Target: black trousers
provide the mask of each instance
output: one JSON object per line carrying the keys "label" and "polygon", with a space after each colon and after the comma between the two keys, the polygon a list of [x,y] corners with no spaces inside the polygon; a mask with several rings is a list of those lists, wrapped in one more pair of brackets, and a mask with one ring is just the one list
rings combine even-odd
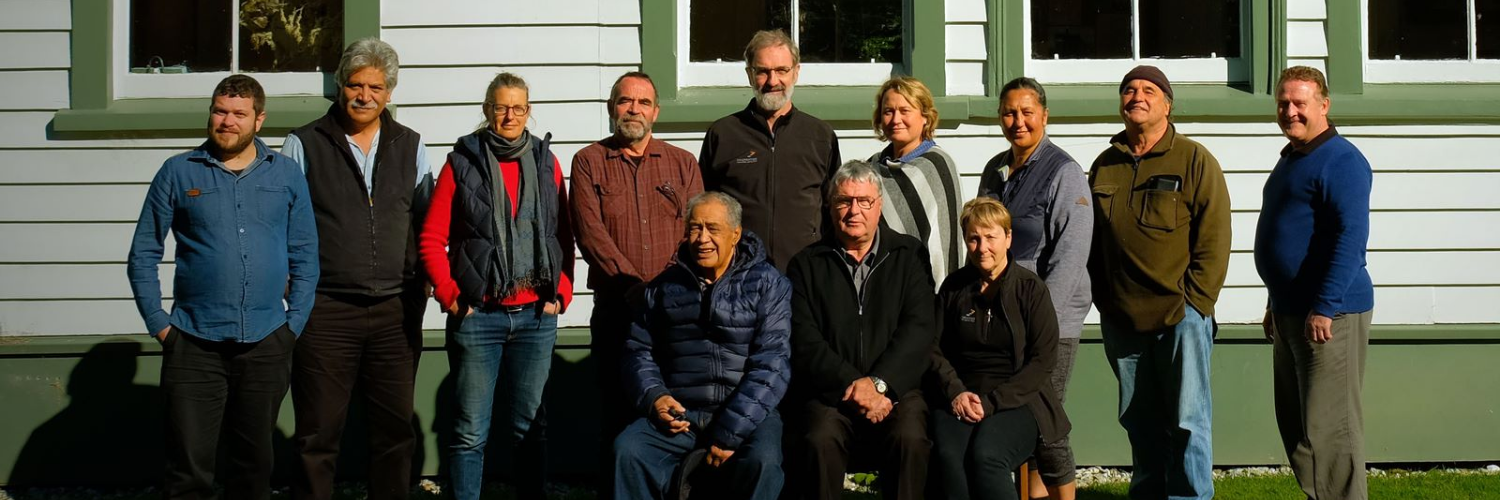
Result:
{"label": "black trousers", "polygon": [[940,498],[956,500],[980,499],[985,500],[1015,500],[1019,495],[1011,473],[1037,448],[1038,426],[1030,408],[1023,406],[999,411],[985,417],[977,424],[964,423],[949,411],[935,412],[932,416],[932,432],[934,444],[934,478],[942,492]]}
{"label": "black trousers", "polygon": [[877,469],[880,489],[885,497],[906,500],[922,499],[927,478],[929,456],[932,445],[927,433],[928,408],[920,390],[913,390],[904,395],[886,419],[876,425],[847,407],[831,407],[815,399],[806,402],[799,408],[795,430],[787,433],[788,448],[786,455],[790,462],[786,468],[789,480],[783,498],[838,500],[843,494],[844,475],[849,469],[851,455],[860,470]]}
{"label": "black trousers", "polygon": [[284,325],[257,343],[214,342],[197,338],[173,326],[163,345],[161,385],[166,401],[165,444],[166,470],[163,492],[164,499],[213,499],[217,455],[222,435],[227,465],[223,481],[227,499],[265,500],[270,497],[270,480],[273,468],[273,435],[279,410],[288,388],[291,354],[295,344],[295,335]]}
{"label": "black trousers", "polygon": [[623,383],[622,366],[625,339],[629,336],[632,319],[630,308],[622,297],[608,298],[596,293],[594,309],[590,321],[591,343],[591,356],[595,361],[599,408],[598,418],[600,435],[598,472],[600,500],[609,500],[614,490],[614,440],[630,424],[639,417]]}
{"label": "black trousers", "polygon": [[412,421],[415,379],[421,345],[421,325],[425,295],[420,289],[407,293],[383,297],[318,293],[306,329],[297,344],[293,365],[292,392],[296,421],[294,441],[299,453],[302,473],[294,483],[293,498],[324,500],[332,498],[341,438],[355,386],[363,393],[369,433],[369,496],[372,500],[407,499],[411,488],[411,462],[417,441]]}

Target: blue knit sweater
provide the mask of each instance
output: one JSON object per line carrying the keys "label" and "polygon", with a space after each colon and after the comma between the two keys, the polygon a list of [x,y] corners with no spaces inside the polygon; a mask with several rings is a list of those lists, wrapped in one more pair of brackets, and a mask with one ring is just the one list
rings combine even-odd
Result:
{"label": "blue knit sweater", "polygon": [[1304,315],[1311,311],[1324,316],[1369,311],[1374,307],[1373,285],[1366,268],[1372,171],[1368,162],[1355,146],[1331,128],[1305,148],[1287,148],[1265,184],[1254,248],[1257,269],[1269,292],[1271,310],[1277,314]]}

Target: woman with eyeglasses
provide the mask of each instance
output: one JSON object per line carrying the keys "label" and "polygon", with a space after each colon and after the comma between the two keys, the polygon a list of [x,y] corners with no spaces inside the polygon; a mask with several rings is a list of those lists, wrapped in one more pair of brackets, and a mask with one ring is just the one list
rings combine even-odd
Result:
{"label": "woman with eyeglasses", "polygon": [[545,499],[545,411],[541,403],[556,338],[557,315],[567,308],[572,295],[573,247],[562,168],[549,148],[551,136],[537,138],[525,128],[531,111],[527,82],[510,73],[500,73],[491,81],[484,98],[485,127],[458,139],[438,180],[420,240],[420,256],[434,286],[434,297],[448,315],[446,344],[455,383],[456,409],[454,435],[447,451],[454,497],[460,500],[478,500],[483,479],[484,457],[497,392],[506,400],[497,405],[510,411],[502,417],[505,439],[515,445],[516,487],[520,499]]}
{"label": "woman with eyeglasses", "polygon": [[888,197],[885,201],[883,222],[894,231],[916,237],[927,249],[935,284],[962,265],[962,247],[957,221],[962,200],[957,165],[949,155],[936,145],[933,136],[939,122],[939,115],[930,90],[918,79],[899,75],[885,82],[877,94],[872,122],[878,138],[891,144],[869,159],[880,175]]}
{"label": "woman with eyeglasses", "polygon": [[938,338],[932,364],[939,386],[930,425],[933,444],[933,485],[948,499],[1016,499],[1018,494],[1011,472],[1036,450],[1039,435],[1045,442],[1066,435],[1071,427],[1050,381],[1056,360],[1058,325],[1046,283],[1033,272],[1008,260],[1012,240],[1011,215],[1001,203],[985,196],[965,203],[960,216],[969,264],[948,277],[938,291]]}

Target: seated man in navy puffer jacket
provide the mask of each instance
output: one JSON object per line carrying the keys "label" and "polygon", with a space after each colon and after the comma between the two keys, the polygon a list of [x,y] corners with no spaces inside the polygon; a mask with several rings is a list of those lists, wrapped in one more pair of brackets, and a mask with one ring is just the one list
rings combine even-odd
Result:
{"label": "seated man in navy puffer jacket", "polygon": [[790,282],[767,261],[761,239],[741,227],[741,204],[720,192],[706,192],[692,198],[687,205],[686,240],[681,244],[675,262],[647,286],[643,307],[637,307],[623,365],[628,396],[644,416],[634,422],[615,440],[615,499],[665,498],[676,467],[694,449],[707,449],[706,465],[725,469],[728,492],[742,498],[775,499],[783,484],[781,444],[782,422],[776,409],[789,383]]}

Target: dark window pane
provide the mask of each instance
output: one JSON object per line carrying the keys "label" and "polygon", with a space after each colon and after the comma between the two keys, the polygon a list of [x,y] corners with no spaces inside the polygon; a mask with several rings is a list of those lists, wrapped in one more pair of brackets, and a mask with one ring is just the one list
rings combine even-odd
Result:
{"label": "dark window pane", "polygon": [[240,60],[239,69],[246,72],[288,72],[335,71],[343,46],[343,0],[240,0]]}
{"label": "dark window pane", "polygon": [[789,0],[692,0],[690,7],[690,62],[710,62],[721,59],[725,61],[742,61],[745,47],[754,33],[759,30],[777,28],[788,30],[790,25],[787,14]]}
{"label": "dark window pane", "polygon": [[1371,59],[1387,60],[1399,58],[1403,60],[1467,59],[1467,8],[1465,0],[1369,0],[1369,55]]}
{"label": "dark window pane", "polygon": [[1141,39],[1140,54],[1141,58],[1203,58],[1212,57],[1231,58],[1240,56],[1241,9],[1239,0],[1140,0],[1139,6]]}
{"label": "dark window pane", "polygon": [[1127,59],[1131,57],[1131,9],[1130,0],[1037,0],[1032,2],[1032,58],[1039,59]]}
{"label": "dark window pane", "polygon": [[228,1],[182,0],[136,0],[131,2],[129,66],[136,68],[168,66],[168,71],[179,72],[183,67],[192,72],[226,71],[230,66],[230,26],[232,4]]}
{"label": "dark window pane", "polygon": [[803,62],[887,62],[902,62],[902,0],[800,0],[800,49]]}
{"label": "dark window pane", "polygon": [[1477,57],[1481,59],[1500,59],[1500,0],[1475,0],[1476,13]]}

